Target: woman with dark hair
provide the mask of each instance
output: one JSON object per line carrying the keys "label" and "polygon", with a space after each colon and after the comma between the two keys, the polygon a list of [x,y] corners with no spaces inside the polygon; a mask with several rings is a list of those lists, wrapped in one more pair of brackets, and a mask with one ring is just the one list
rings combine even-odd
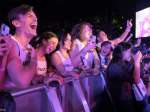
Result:
{"label": "woman with dark hair", "polygon": [[54,78],[55,76],[55,80],[56,78],[59,82],[63,81],[61,79],[61,77],[57,76],[55,71],[53,70],[55,69],[51,69],[52,67],[48,65],[52,64],[47,60],[46,55],[47,55],[51,56],[50,55],[56,48],[58,44],[58,39],[57,35],[52,32],[45,32],[43,33],[42,33],[36,45],[37,59],[37,75],[34,77],[33,82],[34,83],[43,83],[45,77],[46,78]]}
{"label": "woman with dark hair", "polygon": [[[134,56],[131,52],[131,45],[125,42],[122,42],[116,46],[113,52],[113,57],[107,69],[108,81],[108,85],[112,98],[114,104],[116,108],[117,112],[135,112],[135,109],[133,103],[132,88],[132,84],[139,84],[140,82],[140,61],[142,56],[141,52],[137,52]],[[133,55],[133,59],[132,57]]]}
{"label": "woman with dark hair", "polygon": [[69,52],[71,48],[71,35],[68,33],[64,34],[61,36],[59,51],[58,49],[55,53],[53,53],[52,57],[51,61],[52,59],[52,64],[55,66],[58,71],[63,77],[74,76],[75,76],[76,73],[72,70],[74,69],[72,62],[70,58]]}
{"label": "woman with dark hair", "polygon": [[[78,73],[74,71],[74,67],[70,58],[69,51],[70,51],[72,42],[71,41],[71,35],[69,33],[65,33],[65,31],[61,36],[60,42],[59,45],[60,45],[58,50],[52,54],[52,60],[51,58],[52,63],[62,77],[65,79],[69,78],[70,80],[73,79],[77,79],[79,78],[79,74]],[[62,99],[63,108],[65,112],[74,111],[75,111],[75,110],[70,110],[71,105],[76,106],[72,104],[75,103],[75,98],[73,98],[73,95],[75,91],[74,91],[72,83],[70,84],[71,83],[67,84],[69,83],[66,84],[61,87]],[[80,110],[77,110],[78,109],[80,108],[76,108],[76,109],[77,112],[78,111]]]}

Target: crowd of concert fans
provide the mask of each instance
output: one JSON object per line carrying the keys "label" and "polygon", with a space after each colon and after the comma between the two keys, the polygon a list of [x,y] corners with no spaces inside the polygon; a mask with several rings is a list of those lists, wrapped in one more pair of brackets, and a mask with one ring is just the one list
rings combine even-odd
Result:
{"label": "crowd of concert fans", "polygon": [[[103,30],[99,30],[96,35],[93,35],[92,30],[94,26],[87,22],[76,23],[70,32],[64,32],[58,37],[54,32],[46,31],[39,35],[37,33],[38,20],[32,6],[22,5],[11,10],[8,14],[9,21],[11,25],[15,30],[15,34],[10,34],[6,26],[1,25],[0,42],[0,90],[1,88],[0,97],[0,111],[3,109],[9,109],[13,112],[15,111],[15,102],[8,91],[14,88],[18,88],[21,89],[40,84],[52,84],[53,86],[66,84],[66,81],[71,80],[79,80],[88,103],[89,104],[92,112],[150,112],[149,107],[150,99],[149,101],[150,89],[150,55],[144,50],[149,50],[147,46],[141,47],[141,39],[135,39],[136,42],[133,43],[129,41],[131,37],[130,35],[132,28],[132,20],[127,20],[126,28],[119,37],[112,40],[108,39],[107,35]],[[61,99],[66,99],[66,103],[69,96],[71,85],[68,86],[61,89],[60,93],[64,93]],[[72,98],[74,104],[76,99]],[[63,111],[67,112],[67,110]]]}

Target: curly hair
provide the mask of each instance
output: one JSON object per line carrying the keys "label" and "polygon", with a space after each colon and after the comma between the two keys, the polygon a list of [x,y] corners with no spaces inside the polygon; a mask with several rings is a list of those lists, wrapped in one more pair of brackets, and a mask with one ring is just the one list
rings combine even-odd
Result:
{"label": "curly hair", "polygon": [[85,26],[86,25],[90,27],[92,29],[93,26],[88,22],[83,22],[76,24],[72,29],[71,33],[72,39],[72,40],[76,39],[80,39],[81,38],[80,35],[82,31]]}

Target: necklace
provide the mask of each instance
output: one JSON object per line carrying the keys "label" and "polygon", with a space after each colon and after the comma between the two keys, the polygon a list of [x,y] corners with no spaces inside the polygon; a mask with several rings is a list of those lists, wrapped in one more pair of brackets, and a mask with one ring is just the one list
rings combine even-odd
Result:
{"label": "necklace", "polygon": [[30,45],[28,43],[27,46],[23,46],[15,37],[11,36],[12,39],[19,45],[21,49],[27,53],[32,51],[32,49]]}

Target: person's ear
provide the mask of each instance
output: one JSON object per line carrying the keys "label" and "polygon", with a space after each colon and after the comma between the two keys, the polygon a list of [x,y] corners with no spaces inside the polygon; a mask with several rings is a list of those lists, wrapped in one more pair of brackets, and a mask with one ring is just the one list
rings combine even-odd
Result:
{"label": "person's ear", "polygon": [[18,27],[20,27],[20,23],[19,20],[13,20],[12,23],[13,26],[17,28]]}

